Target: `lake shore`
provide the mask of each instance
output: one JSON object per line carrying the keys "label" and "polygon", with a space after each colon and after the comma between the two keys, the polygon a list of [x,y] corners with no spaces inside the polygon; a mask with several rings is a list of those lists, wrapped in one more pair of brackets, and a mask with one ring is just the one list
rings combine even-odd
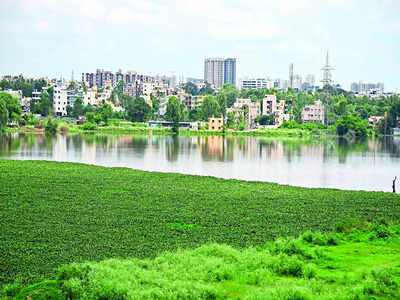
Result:
{"label": "lake shore", "polygon": [[[228,129],[225,132],[212,130],[203,130],[181,129],[179,130],[179,134],[183,136],[254,136],[277,137],[309,137],[328,136],[335,137],[336,135],[332,134],[325,130],[321,130],[313,131],[301,129],[292,129],[273,128],[269,129],[242,130],[244,131]],[[82,126],[74,125],[63,128],[58,128],[57,132],[82,133],[91,133],[124,134],[153,135],[165,136],[175,134],[171,128],[158,128],[144,127],[122,126],[101,126],[94,130],[83,130]],[[21,132],[25,133],[34,132],[43,132],[44,128],[8,128],[5,132]]]}
{"label": "lake shore", "polygon": [[[22,276],[27,283],[36,282],[56,275],[57,267],[66,263],[103,260],[112,257],[136,257],[141,258],[154,257],[165,251],[197,247],[212,241],[237,247],[260,246],[278,237],[297,236],[308,230],[326,232],[332,232],[336,224],[350,217],[373,220],[384,217],[393,222],[400,220],[400,195],[391,193],[302,188],[269,183],[219,179],[211,177],[139,171],[125,168],[108,168],[82,164],[39,161],[0,160],[0,175],[2,207],[1,214],[0,248],[5,249],[0,256],[1,268],[7,271],[0,274],[0,283],[4,284]],[[174,224],[195,224],[189,230],[176,228]],[[6,253],[13,253],[12,258]]]}

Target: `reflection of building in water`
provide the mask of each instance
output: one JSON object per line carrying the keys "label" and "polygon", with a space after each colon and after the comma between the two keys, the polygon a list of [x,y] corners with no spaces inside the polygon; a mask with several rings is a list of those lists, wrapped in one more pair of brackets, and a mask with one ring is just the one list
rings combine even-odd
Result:
{"label": "reflection of building in water", "polygon": [[226,138],[222,136],[208,136],[206,137],[202,137],[200,140],[201,149],[201,153],[203,160],[212,160],[216,159],[220,161],[233,161],[233,144],[230,138]]}
{"label": "reflection of building in water", "polygon": [[68,157],[67,144],[67,136],[63,135],[59,135],[58,137],[54,139],[54,145],[52,153],[53,158],[57,161],[66,161]]}
{"label": "reflection of building in water", "polygon": [[96,144],[94,143],[89,143],[83,142],[82,147],[82,162],[89,164],[95,164],[96,162]]}
{"label": "reflection of building in water", "polygon": [[282,142],[281,140],[259,140],[258,145],[258,153],[260,158],[264,160],[268,160],[279,161],[283,160],[284,154]]}

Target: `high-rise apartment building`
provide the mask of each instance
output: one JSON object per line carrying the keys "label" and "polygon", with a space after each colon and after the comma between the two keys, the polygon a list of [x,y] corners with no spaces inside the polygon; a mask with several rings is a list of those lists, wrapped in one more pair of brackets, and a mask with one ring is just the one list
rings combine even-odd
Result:
{"label": "high-rise apartment building", "polygon": [[382,83],[364,83],[360,81],[361,82],[353,82],[351,85],[351,91],[361,93],[366,93],[371,90],[377,90],[381,91],[382,94],[384,90],[384,84]]}
{"label": "high-rise apartment building", "polygon": [[204,80],[210,84],[215,86],[216,88],[220,88],[226,83],[230,83],[236,86],[236,58],[226,58],[228,59],[220,58],[205,58],[204,73]]}

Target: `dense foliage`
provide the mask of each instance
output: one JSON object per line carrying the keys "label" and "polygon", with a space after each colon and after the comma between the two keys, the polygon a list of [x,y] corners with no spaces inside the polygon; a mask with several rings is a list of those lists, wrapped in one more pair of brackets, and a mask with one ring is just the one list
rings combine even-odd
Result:
{"label": "dense foliage", "polygon": [[[150,257],[167,250],[199,246],[209,241],[240,247],[260,245],[279,236],[297,235],[308,230],[330,232],[338,222],[351,215],[373,219],[384,216],[391,220],[400,220],[400,196],[392,193],[344,191],[331,189],[311,189],[267,183],[220,179],[208,177],[146,172],[120,168],[108,168],[77,164],[39,161],[20,161],[0,160],[0,270],[0,283],[9,282],[19,276],[28,282],[41,280],[55,275],[57,267],[66,263],[101,260],[114,257]],[[195,224],[199,226],[189,230],[171,227],[170,223]]]}
{"label": "dense foliage", "polygon": [[43,87],[47,85],[46,81],[43,79],[37,79],[39,80],[34,79],[30,79],[18,78],[20,79],[10,81],[6,79],[1,80],[0,83],[0,87],[2,90],[11,89],[16,91],[17,90],[21,90],[23,95],[23,96],[30,97],[32,96],[32,92],[35,88],[39,91],[41,91]]}
{"label": "dense foliage", "polygon": [[[74,263],[60,268],[55,280],[46,280],[27,287],[17,282],[6,286],[0,295],[25,299],[44,297],[55,299],[219,299],[353,299],[397,298],[400,293],[400,255],[397,249],[400,245],[400,225],[388,226],[384,219],[375,223],[357,222],[351,228],[344,223],[338,225],[336,233],[326,234],[306,232],[296,238],[279,238],[260,247],[251,247],[243,249],[236,249],[226,245],[209,244],[196,248],[164,253],[153,259],[110,259],[99,262]],[[169,223],[167,227],[173,228],[178,232],[190,234],[191,231],[202,230],[200,225],[182,223]]]}
{"label": "dense foliage", "polygon": [[151,108],[142,97],[139,97],[134,99],[132,98],[129,100],[127,108],[126,107],[127,112],[127,116],[130,121],[135,122],[142,122],[147,121],[150,119],[151,115]]}
{"label": "dense foliage", "polygon": [[4,100],[0,98],[0,133],[4,131],[7,125],[8,121],[8,112],[6,104]]}
{"label": "dense foliage", "polygon": [[179,132],[179,122],[182,121],[183,111],[183,109],[177,98],[173,96],[171,96],[168,101],[167,105],[166,116],[165,116],[167,121],[169,121],[173,123],[172,127],[174,132],[177,133]]}
{"label": "dense foliage", "polygon": [[368,131],[367,130],[368,126],[368,122],[358,117],[349,115],[345,115],[340,119],[336,122],[336,126],[338,135],[346,135],[346,134],[359,137],[363,137],[367,136]]}
{"label": "dense foliage", "polygon": [[54,119],[50,117],[46,120],[45,126],[45,130],[46,134],[56,134],[57,128],[58,127],[57,120]]}

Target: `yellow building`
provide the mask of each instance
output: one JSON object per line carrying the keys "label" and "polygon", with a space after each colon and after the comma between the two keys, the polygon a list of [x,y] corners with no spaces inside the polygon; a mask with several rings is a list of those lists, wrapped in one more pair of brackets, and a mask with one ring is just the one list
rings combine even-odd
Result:
{"label": "yellow building", "polygon": [[222,117],[218,118],[216,117],[212,117],[208,119],[209,126],[209,130],[219,131],[222,130],[223,124],[223,119]]}

